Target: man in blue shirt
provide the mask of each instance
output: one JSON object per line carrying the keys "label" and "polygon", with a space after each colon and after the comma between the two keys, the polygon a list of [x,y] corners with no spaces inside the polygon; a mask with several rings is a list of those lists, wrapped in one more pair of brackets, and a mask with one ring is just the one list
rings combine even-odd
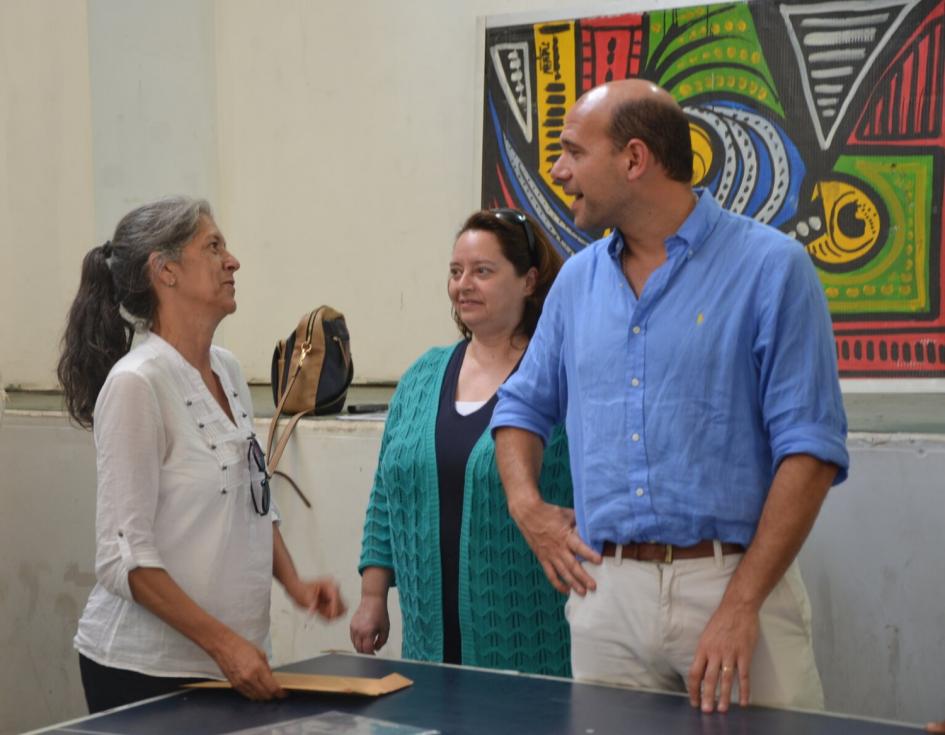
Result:
{"label": "man in blue shirt", "polygon": [[[688,689],[692,704],[707,712],[727,710],[731,699],[808,707],[824,706],[811,644],[809,604],[794,561],[831,486],[847,476],[846,423],[839,387],[831,323],[820,281],[803,247],[775,229],[721,209],[709,193],[691,189],[692,158],[688,120],[668,92],[640,79],[605,84],[586,93],[567,114],[553,177],[573,199],[574,222],[583,229],[613,227],[613,233],[571,258],[558,275],[520,369],[503,386],[492,423],[509,509],[556,589],[568,594],[574,676],[650,687]],[[552,426],[564,418],[568,432],[575,497],[574,512],[542,502],[537,483],[541,455]]]}

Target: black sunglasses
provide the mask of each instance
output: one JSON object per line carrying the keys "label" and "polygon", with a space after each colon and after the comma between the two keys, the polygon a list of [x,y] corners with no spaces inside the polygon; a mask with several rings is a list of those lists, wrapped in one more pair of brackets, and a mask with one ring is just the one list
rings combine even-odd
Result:
{"label": "black sunglasses", "polygon": [[[265,455],[255,437],[251,435],[250,439],[247,460],[249,464],[251,498],[254,510],[259,515],[264,516],[269,514],[271,498],[268,475],[266,467]],[[259,497],[258,502],[256,484],[253,479],[253,463],[261,474],[262,478],[259,484]]]}
{"label": "black sunglasses", "polygon": [[509,208],[500,208],[491,210],[494,215],[499,219],[511,224],[521,226],[524,231],[526,237],[528,249],[532,263],[537,265],[538,261],[537,248],[535,234],[531,225],[528,219],[521,211]]}

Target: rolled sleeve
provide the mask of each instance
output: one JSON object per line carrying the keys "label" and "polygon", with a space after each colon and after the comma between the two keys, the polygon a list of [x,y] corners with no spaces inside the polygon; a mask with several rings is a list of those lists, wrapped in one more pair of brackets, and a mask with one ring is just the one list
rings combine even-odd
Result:
{"label": "rolled sleeve", "polygon": [[161,457],[164,453],[165,440],[158,402],[146,380],[132,373],[119,373],[110,377],[103,389],[96,404],[94,430],[97,454],[96,577],[109,592],[129,600],[133,599],[128,581],[128,574],[137,567],[165,567],[154,541],[153,528],[158,496]]}
{"label": "rolled sleeve", "polygon": [[824,462],[838,466],[838,472],[833,482],[834,486],[846,480],[849,464],[849,458],[844,439],[837,432],[828,430],[817,424],[808,425],[796,426],[781,432],[772,442],[773,465],[776,469],[786,457],[798,454],[810,455]]}
{"label": "rolled sleeve", "polygon": [[790,256],[773,269],[769,282],[778,284],[763,307],[758,341],[760,362],[760,401],[775,470],[785,457],[794,454],[808,454],[838,467],[834,485],[846,480],[849,464],[846,442],[847,424],[839,383],[834,339],[827,303],[817,274],[805,251],[799,246],[790,246]]}
{"label": "rolled sleeve", "polygon": [[497,429],[505,427],[519,428],[537,434],[547,446],[552,429],[563,420],[566,410],[566,379],[562,364],[562,342],[564,338],[562,315],[562,303],[566,287],[563,269],[549,293],[536,329],[518,369],[498,390],[498,401],[490,423],[490,431],[494,436]]}

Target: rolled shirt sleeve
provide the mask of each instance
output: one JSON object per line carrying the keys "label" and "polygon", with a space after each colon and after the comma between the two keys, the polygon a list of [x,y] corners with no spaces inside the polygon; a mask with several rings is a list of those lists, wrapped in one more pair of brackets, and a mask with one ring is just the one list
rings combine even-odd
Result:
{"label": "rolled shirt sleeve", "polygon": [[519,368],[498,390],[499,399],[490,423],[490,431],[494,434],[497,429],[504,427],[520,428],[538,435],[547,447],[554,426],[563,422],[567,405],[567,380],[562,358],[565,336],[563,302],[566,296],[568,263],[566,263],[553,285],[546,299],[535,333],[531,339]]}
{"label": "rolled shirt sleeve", "polygon": [[835,344],[828,306],[816,271],[803,247],[790,246],[787,257],[769,260],[764,266],[770,271],[766,281],[777,285],[762,302],[755,351],[760,366],[759,375],[760,403],[764,424],[768,433],[774,470],[790,454],[807,454],[839,467],[833,484],[838,484],[846,479],[849,463],[846,441],[847,425],[838,378]]}
{"label": "rolled shirt sleeve", "polygon": [[165,439],[158,401],[147,381],[139,375],[129,372],[120,372],[109,377],[98,398],[95,413],[94,434],[97,451],[96,577],[109,592],[129,600],[133,600],[127,575],[137,567],[165,568],[155,543],[153,529],[158,497],[161,459],[165,451]]}

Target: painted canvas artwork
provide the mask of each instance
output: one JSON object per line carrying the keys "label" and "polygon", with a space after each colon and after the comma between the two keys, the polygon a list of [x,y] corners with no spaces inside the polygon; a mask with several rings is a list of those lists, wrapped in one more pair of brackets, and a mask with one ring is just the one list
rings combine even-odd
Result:
{"label": "painted canvas artwork", "polygon": [[609,80],[637,77],[653,81],[670,91],[688,115],[695,160],[694,184],[708,189],[726,208],[755,218],[792,235],[807,251],[818,270],[832,314],[842,377],[945,377],[945,259],[943,253],[945,38],[945,0],[850,0],[811,2],[766,0],[488,28],[486,34],[481,205],[517,207],[533,215],[565,256],[575,253],[603,234],[577,229],[569,214],[570,199],[550,176],[566,111],[586,90]]}

